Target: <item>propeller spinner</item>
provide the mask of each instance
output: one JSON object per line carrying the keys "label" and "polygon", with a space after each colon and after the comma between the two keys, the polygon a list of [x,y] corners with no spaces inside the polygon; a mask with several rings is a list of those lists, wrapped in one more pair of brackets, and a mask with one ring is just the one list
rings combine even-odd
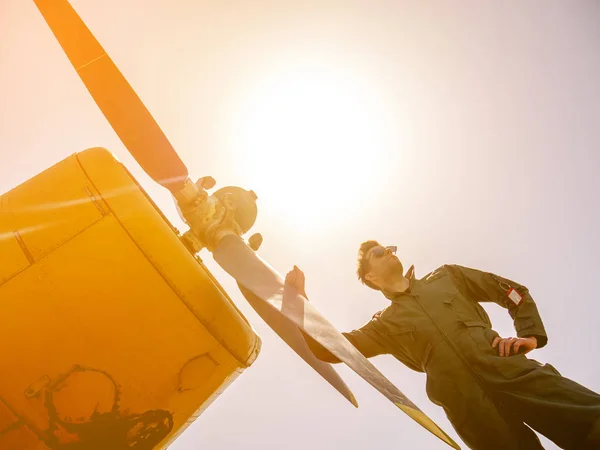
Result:
{"label": "propeller spinner", "polygon": [[[169,190],[177,201],[179,210],[190,229],[183,235],[183,241],[193,253],[205,248],[212,252],[215,261],[237,281],[244,296],[268,325],[297,353],[337,390],[356,406],[354,397],[332,366],[314,358],[301,336],[301,329],[334,354],[408,415],[440,439],[455,449],[459,446],[386,378],[302,296],[285,286],[282,277],[255,253],[241,238],[253,226],[257,213],[255,193],[234,186],[224,187],[209,195],[207,191],[215,185],[211,177],[203,177],[195,183],[190,180],[187,168],[141,100],[67,0],[33,0],[37,6],[62,48],[96,103],[127,149],[147,174],[156,182]],[[255,250],[260,239],[252,239]]]}

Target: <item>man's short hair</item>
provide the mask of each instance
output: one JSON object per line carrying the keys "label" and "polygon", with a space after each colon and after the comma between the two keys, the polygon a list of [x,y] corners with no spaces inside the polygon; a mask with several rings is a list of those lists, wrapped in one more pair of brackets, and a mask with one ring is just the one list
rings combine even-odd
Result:
{"label": "man's short hair", "polygon": [[365,278],[366,274],[370,271],[370,264],[366,257],[368,251],[372,248],[380,245],[378,241],[372,240],[368,240],[360,244],[358,253],[357,270],[357,274],[358,278],[362,283],[371,288],[375,290],[382,290],[377,286],[375,285]]}

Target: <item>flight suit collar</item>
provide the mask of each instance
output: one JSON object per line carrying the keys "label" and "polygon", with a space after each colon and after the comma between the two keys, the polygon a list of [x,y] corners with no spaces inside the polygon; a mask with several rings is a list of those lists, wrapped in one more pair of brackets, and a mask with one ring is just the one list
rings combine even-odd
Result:
{"label": "flight suit collar", "polygon": [[385,297],[393,301],[398,299],[405,295],[409,295],[412,291],[414,286],[415,280],[415,269],[413,264],[407,271],[405,275],[409,282],[409,286],[407,290],[403,292],[399,292],[391,293],[383,291],[382,292]]}

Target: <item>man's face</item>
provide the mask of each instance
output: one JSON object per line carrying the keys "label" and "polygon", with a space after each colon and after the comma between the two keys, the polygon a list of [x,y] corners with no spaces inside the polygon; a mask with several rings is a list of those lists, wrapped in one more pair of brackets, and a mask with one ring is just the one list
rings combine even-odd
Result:
{"label": "man's face", "polygon": [[384,283],[404,274],[402,263],[395,254],[396,248],[394,247],[384,247],[380,245],[370,248],[365,256],[369,264],[369,270],[365,276],[370,281],[380,287]]}

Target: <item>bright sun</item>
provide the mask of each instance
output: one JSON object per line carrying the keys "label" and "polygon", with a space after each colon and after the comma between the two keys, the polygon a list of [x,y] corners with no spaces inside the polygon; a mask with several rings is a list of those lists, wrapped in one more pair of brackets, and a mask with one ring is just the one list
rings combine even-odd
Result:
{"label": "bright sun", "polygon": [[289,64],[273,71],[256,85],[247,98],[235,127],[234,144],[252,183],[262,202],[276,203],[284,221],[291,221],[305,227],[315,226],[344,215],[367,197],[372,186],[377,183],[377,169],[381,163],[381,151],[385,128],[382,124],[382,100],[372,88],[373,80],[367,80],[350,71],[334,70],[326,65]]}

